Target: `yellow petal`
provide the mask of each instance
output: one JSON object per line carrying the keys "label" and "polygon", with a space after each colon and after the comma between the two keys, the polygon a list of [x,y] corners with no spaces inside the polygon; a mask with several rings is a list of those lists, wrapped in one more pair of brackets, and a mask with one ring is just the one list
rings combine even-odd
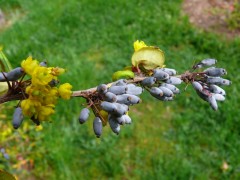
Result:
{"label": "yellow petal", "polygon": [[165,60],[163,51],[156,47],[150,46],[148,47],[144,47],[139,50],[135,52],[134,53],[132,57],[132,64],[134,67],[138,67],[140,66],[147,70],[151,70],[156,68],[159,67],[163,67],[164,63]]}
{"label": "yellow petal", "polygon": [[148,47],[147,46],[144,42],[145,41],[141,41],[137,40],[138,41],[135,41],[133,45],[134,47],[134,51],[137,51],[144,47]]}
{"label": "yellow petal", "polygon": [[72,86],[68,83],[67,83],[60,85],[60,86],[58,90],[60,97],[67,100],[70,99],[72,93],[71,88],[72,90]]}

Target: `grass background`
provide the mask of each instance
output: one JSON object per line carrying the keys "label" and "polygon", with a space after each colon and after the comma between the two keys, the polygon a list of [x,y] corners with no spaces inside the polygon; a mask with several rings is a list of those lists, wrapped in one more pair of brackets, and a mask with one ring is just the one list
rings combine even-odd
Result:
{"label": "grass background", "polygon": [[[228,73],[227,78],[233,81],[232,86],[225,88],[227,93],[227,100],[219,105],[219,111],[215,112],[210,109],[209,105],[199,99],[190,86],[177,97],[174,102],[160,102],[145,93],[142,97],[143,103],[131,109],[130,114],[133,120],[133,125],[122,128],[120,135],[116,136],[111,132],[109,127],[105,127],[102,139],[96,139],[92,131],[92,122],[80,126],[77,119],[84,100],[75,98],[69,102],[59,102],[56,113],[52,118],[52,123],[44,123],[43,138],[38,146],[46,151],[41,158],[36,158],[34,170],[26,173],[24,177],[36,179],[143,179],[240,179],[240,146],[239,93],[240,87],[239,82],[240,42],[239,38],[229,40],[223,36],[204,32],[190,25],[188,17],[181,12],[181,1],[166,0],[158,1],[134,0],[130,1],[124,0],[106,1],[94,0],[72,0],[68,1],[60,0],[49,1],[45,0],[0,0],[0,7],[5,13],[9,25],[0,31],[0,43],[4,46],[5,52],[13,66],[19,66],[21,61],[30,55],[40,60],[46,59],[51,66],[58,66],[67,68],[68,72],[60,78],[62,82],[69,82],[74,86],[74,90],[89,88],[98,84],[110,81],[112,73],[130,64],[133,49],[132,45],[135,40],[144,40],[147,44],[159,46],[166,54],[166,66],[177,69],[180,74],[191,67],[195,60],[211,57],[218,59],[218,66],[227,68]],[[229,165],[228,171],[222,171],[221,166],[225,160]],[[17,173],[19,177],[23,176],[21,172],[17,172],[13,169],[11,173]],[[37,152],[32,151],[32,157]],[[184,89],[185,85],[181,85],[181,89]]]}

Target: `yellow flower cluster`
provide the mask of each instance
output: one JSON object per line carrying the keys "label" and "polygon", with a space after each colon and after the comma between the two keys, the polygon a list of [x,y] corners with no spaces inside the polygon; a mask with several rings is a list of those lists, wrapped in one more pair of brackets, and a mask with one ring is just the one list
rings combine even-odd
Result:
{"label": "yellow flower cluster", "polygon": [[62,68],[54,67],[49,67],[41,66],[37,60],[33,60],[32,57],[29,57],[21,63],[22,67],[27,74],[31,76],[31,85],[27,86],[25,92],[29,97],[21,102],[21,107],[25,116],[43,121],[47,120],[48,117],[55,112],[54,109],[58,98],[60,97],[64,99],[70,99],[72,92],[72,86],[68,83],[63,84],[58,87],[50,86],[50,81],[57,81],[57,76],[58,76],[66,71]]}

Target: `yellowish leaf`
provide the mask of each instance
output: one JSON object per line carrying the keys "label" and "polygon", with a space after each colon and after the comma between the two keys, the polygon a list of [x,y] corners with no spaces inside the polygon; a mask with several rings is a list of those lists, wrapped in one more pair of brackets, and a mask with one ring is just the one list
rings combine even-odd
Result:
{"label": "yellowish leaf", "polygon": [[137,67],[142,67],[147,70],[151,70],[156,68],[159,67],[163,67],[164,65],[165,58],[164,56],[164,52],[158,48],[157,47],[149,46],[147,47],[143,47],[139,50],[134,52],[133,56],[132,57],[132,64],[133,66],[139,68]]}
{"label": "yellowish leaf", "polygon": [[134,78],[134,73],[132,71],[128,70],[122,70],[124,71],[119,71],[115,72],[112,76],[112,80],[115,81],[119,79],[123,79],[121,78],[126,79]]}

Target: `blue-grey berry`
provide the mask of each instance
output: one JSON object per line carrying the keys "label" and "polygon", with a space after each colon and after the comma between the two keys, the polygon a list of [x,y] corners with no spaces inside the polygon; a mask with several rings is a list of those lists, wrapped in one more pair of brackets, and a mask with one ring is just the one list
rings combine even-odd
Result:
{"label": "blue-grey berry", "polygon": [[165,80],[169,78],[169,74],[165,72],[161,69],[155,69],[153,72],[153,77],[155,77],[157,81]]}
{"label": "blue-grey berry", "polygon": [[79,123],[81,124],[85,123],[88,119],[90,114],[90,110],[87,108],[83,108],[80,113],[79,118]]}
{"label": "blue-grey berry", "polygon": [[171,77],[165,81],[167,82],[165,83],[176,85],[181,84],[182,80],[180,78],[176,77]]}
{"label": "blue-grey berry", "polygon": [[203,86],[197,81],[193,81],[192,84],[193,88],[198,91],[202,91],[203,90]]}
{"label": "blue-grey berry", "polygon": [[17,109],[16,107],[13,115],[12,124],[15,129],[19,128],[23,120],[22,108],[21,107],[17,107]]}
{"label": "blue-grey berry", "polygon": [[110,92],[117,95],[125,94],[127,90],[128,89],[126,85],[122,86],[112,86],[108,88],[108,92]]}
{"label": "blue-grey berry", "polygon": [[10,81],[15,81],[19,79],[19,78],[23,76],[24,72],[24,70],[20,67],[18,67],[14,69],[7,73],[7,79]]}
{"label": "blue-grey berry", "polygon": [[100,84],[97,88],[97,92],[99,92],[101,94],[105,94],[106,93],[108,88],[106,84]]}
{"label": "blue-grey berry", "polygon": [[143,86],[150,87],[154,85],[156,81],[156,78],[154,77],[149,77],[145,78],[145,79],[141,81],[141,85]]}
{"label": "blue-grey berry", "polygon": [[114,118],[113,116],[109,115],[108,118],[108,122],[113,132],[118,135],[120,131],[120,124],[118,124],[118,123]]}
{"label": "blue-grey berry", "polygon": [[94,121],[93,122],[93,129],[96,136],[98,139],[101,135],[102,133],[102,122],[100,118],[99,117],[95,117]]}
{"label": "blue-grey berry", "polygon": [[109,92],[107,92],[104,96],[104,100],[110,102],[116,102],[117,100],[117,95],[113,93]]}
{"label": "blue-grey berry", "polygon": [[217,77],[222,76],[227,74],[227,71],[225,69],[221,68],[209,67],[211,68],[209,68],[203,71],[209,76]]}
{"label": "blue-grey berry", "polygon": [[163,71],[167,73],[171,76],[173,76],[177,74],[177,73],[175,69],[167,68],[162,68]]}

